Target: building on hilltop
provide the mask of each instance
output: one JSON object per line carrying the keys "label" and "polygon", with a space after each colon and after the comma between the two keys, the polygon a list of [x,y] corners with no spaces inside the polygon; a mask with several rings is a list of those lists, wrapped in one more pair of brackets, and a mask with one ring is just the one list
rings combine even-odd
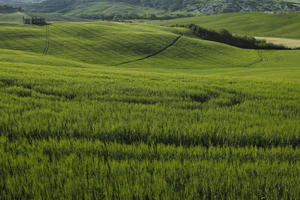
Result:
{"label": "building on hilltop", "polygon": [[46,23],[46,19],[44,18],[35,17],[27,18],[23,17],[23,23],[26,24],[41,25],[45,25]]}

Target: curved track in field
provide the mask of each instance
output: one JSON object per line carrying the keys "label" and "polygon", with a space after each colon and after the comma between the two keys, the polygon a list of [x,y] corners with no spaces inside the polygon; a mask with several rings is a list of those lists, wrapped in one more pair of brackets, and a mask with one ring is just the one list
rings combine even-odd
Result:
{"label": "curved track in field", "polygon": [[260,50],[256,50],[257,52],[257,56],[258,54],[259,59],[253,62],[246,65],[243,66],[245,67],[251,67],[264,61],[263,54],[262,56],[262,51]]}
{"label": "curved track in field", "polygon": [[46,25],[46,31],[45,38],[46,38],[45,42],[45,46],[43,52],[44,55],[48,54],[49,49],[50,45],[50,29],[49,25]]}
{"label": "curved track in field", "polygon": [[137,59],[133,60],[120,63],[113,65],[116,66],[117,66],[131,63],[147,59],[155,56],[159,54],[160,54],[165,51],[169,48],[176,44],[182,36],[181,34],[180,36],[179,36],[171,43],[158,51],[151,54],[142,58]]}

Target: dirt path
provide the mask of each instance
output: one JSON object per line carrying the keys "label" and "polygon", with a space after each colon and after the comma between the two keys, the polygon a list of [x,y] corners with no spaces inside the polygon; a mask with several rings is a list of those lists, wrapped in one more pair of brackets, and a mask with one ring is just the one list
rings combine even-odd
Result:
{"label": "dirt path", "polygon": [[46,38],[45,42],[45,46],[43,52],[44,55],[48,54],[49,49],[50,45],[50,29],[49,25],[46,25],[46,33],[45,38]]}
{"label": "dirt path", "polygon": [[266,40],[266,41],[274,44],[283,45],[289,48],[300,48],[300,38],[299,40],[297,39],[282,38],[272,37],[254,37],[257,39],[262,40]]}
{"label": "dirt path", "polygon": [[179,36],[171,43],[158,51],[151,54],[142,58],[137,59],[133,60],[120,63],[119,64],[115,64],[114,66],[118,66],[121,65],[135,62],[147,59],[157,55],[163,52],[177,43],[177,41],[183,36],[181,35]]}

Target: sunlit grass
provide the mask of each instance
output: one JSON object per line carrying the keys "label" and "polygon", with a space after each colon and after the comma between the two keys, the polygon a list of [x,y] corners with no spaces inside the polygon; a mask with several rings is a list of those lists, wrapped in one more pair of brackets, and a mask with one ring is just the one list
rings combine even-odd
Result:
{"label": "sunlit grass", "polygon": [[[298,51],[265,51],[243,50],[225,45],[191,38],[185,30],[137,24],[127,24],[103,22],[87,23],[53,23],[50,27],[50,47],[47,55],[42,55],[45,42],[45,27],[1,24],[0,33],[0,199],[191,199],[295,199],[299,198],[300,120],[300,75]],[[133,60],[155,53],[173,41],[181,31],[185,34],[173,45],[156,56],[140,61]],[[134,61],[123,65],[114,65],[126,61]]]}

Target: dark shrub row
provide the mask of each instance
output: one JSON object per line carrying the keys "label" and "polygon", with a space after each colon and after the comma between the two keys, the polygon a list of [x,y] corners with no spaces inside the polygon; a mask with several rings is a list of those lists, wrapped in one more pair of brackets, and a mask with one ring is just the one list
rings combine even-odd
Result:
{"label": "dark shrub row", "polygon": [[282,45],[278,45],[270,43],[268,43],[264,40],[258,40],[253,37],[245,36],[240,36],[234,35],[227,30],[216,31],[207,29],[194,24],[189,24],[191,25],[174,25],[177,26],[186,27],[190,29],[196,36],[202,39],[207,40],[219,42],[234,46],[241,48],[250,49],[270,49],[283,50],[287,50],[290,49]]}

